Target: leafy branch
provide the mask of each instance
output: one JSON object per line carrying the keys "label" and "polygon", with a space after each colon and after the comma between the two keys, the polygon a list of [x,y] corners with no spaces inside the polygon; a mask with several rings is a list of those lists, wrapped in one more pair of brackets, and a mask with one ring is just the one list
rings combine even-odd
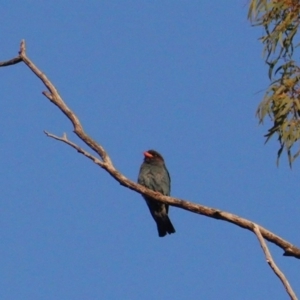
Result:
{"label": "leafy branch", "polygon": [[287,154],[290,167],[294,161],[300,154],[300,87],[299,81],[300,77],[300,69],[297,63],[293,58],[298,45],[293,41],[296,37],[300,21],[300,2],[297,0],[251,0],[250,3],[248,16],[253,25],[264,27],[265,34],[260,39],[264,46],[263,51],[266,63],[269,67],[268,73],[271,83],[257,109],[257,116],[261,124],[268,115],[273,125],[265,136],[267,143],[274,134],[278,137],[279,147],[277,155],[277,165],[284,149]]}

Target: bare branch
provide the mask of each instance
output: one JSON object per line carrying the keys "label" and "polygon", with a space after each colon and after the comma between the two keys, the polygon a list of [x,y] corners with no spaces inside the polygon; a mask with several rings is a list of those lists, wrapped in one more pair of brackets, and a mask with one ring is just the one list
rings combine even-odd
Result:
{"label": "bare branch", "polygon": [[253,229],[259,241],[265,255],[267,263],[268,263],[271,268],[281,281],[290,297],[293,300],[297,300],[297,297],[294,292],[285,276],[277,266],[274,261],[268,248],[261,234],[260,229],[257,225],[253,223]]}
{"label": "bare branch", "polygon": [[0,62],[0,67],[3,67],[12,65],[22,62],[23,60],[20,55],[21,53],[21,52],[25,52],[25,43],[23,39],[21,42],[19,54],[19,56],[16,57],[7,61]]}
{"label": "bare branch", "polygon": [[[70,108],[63,101],[55,87],[46,76],[46,75],[39,70],[27,56],[25,52],[25,41],[21,41],[21,48],[19,53],[22,60],[43,83],[47,87],[48,91],[43,92],[46,98],[50,100],[54,104],[66,115],[73,125],[75,134],[88,146],[98,154],[102,160],[97,158],[80,147],[67,139],[66,135],[62,137],[58,137],[45,131],[47,136],[67,144],[91,160],[105,170],[122,185],[141,194],[149,196],[159,202],[165,203],[188,211],[212,218],[229,222],[250,231],[254,231],[253,226],[253,222],[233,214],[180,199],[166,196],[148,189],[128,179],[115,168],[109,156],[105,150],[100,144],[96,142],[84,132],[83,128],[78,118]],[[294,246],[294,245],[261,226],[257,225],[263,237],[269,241],[275,244],[284,250],[284,256],[291,256],[300,259],[300,249]]]}
{"label": "bare branch", "polygon": [[102,146],[98,144],[90,137],[85,133],[81,124],[79,120],[76,115],[72,112],[64,102],[55,87],[47,77],[46,75],[39,70],[31,60],[27,57],[25,49],[26,49],[24,39],[21,43],[21,48],[19,54],[23,61],[33,72],[43,83],[47,88],[51,95],[51,98],[46,92],[42,93],[54,104],[59,107],[59,108],[67,117],[73,124],[75,134],[91,148],[102,158],[105,163],[112,163],[109,157],[106,153]]}
{"label": "bare branch", "polygon": [[1,62],[0,63],[0,67],[8,66],[16,64],[23,61],[22,60],[19,56],[17,57],[7,61]]}
{"label": "bare branch", "polygon": [[82,154],[93,161],[96,164],[103,168],[104,164],[101,160],[91,154],[74,143],[68,140],[67,136],[64,132],[63,137],[59,137],[52,134],[46,131],[43,132],[48,136],[59,141],[61,141],[69,145]]}
{"label": "bare branch", "polygon": [[[68,140],[66,136],[58,137],[45,131],[45,134],[50,137],[63,142],[69,145],[82,154],[104,169],[122,185],[131,189],[141,194],[145,194],[161,202],[192,212],[203,215],[208,217],[225,221],[232,223],[248,230],[253,231],[253,222],[233,214],[194,203],[184,200],[166,196],[148,189],[136,183],[131,181],[115,169],[112,165],[104,163],[74,143]],[[285,251],[284,256],[293,256],[300,259],[300,249],[264,228],[256,224],[266,239],[280,247]]]}

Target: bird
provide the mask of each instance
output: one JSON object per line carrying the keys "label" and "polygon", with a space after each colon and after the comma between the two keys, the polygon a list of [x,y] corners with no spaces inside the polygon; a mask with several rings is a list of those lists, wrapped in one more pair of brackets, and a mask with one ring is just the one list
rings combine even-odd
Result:
{"label": "bird", "polygon": [[[161,154],[154,150],[149,150],[144,152],[144,160],[140,168],[138,179],[138,183],[152,190],[160,193],[167,196],[170,196],[171,181],[169,173],[167,169],[163,158]],[[159,237],[163,237],[169,234],[175,233],[175,230],[170,220],[168,215],[169,205],[155,201],[150,197],[143,195],[152,216],[156,223]]]}

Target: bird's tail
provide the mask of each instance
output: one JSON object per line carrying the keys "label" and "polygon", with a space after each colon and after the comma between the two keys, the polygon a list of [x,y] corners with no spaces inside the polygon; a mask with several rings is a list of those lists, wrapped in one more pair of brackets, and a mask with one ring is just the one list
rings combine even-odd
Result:
{"label": "bird's tail", "polygon": [[157,226],[159,237],[164,237],[167,233],[170,234],[175,233],[175,229],[169,218],[167,214],[161,218],[157,220]]}

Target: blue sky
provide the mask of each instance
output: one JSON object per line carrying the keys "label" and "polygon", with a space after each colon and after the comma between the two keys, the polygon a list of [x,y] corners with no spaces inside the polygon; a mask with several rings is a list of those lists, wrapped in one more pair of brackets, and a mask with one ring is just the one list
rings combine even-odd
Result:
{"label": "blue sky", "polygon": [[[136,180],[144,150],[153,148],[162,153],[172,178],[172,195],[233,213],[254,221],[299,246],[300,208],[297,194],[299,161],[289,170],[286,157],[282,158],[280,166],[276,167],[277,144],[275,138],[265,146],[263,137],[268,125],[258,126],[255,112],[264,90],[268,86],[267,69],[262,60],[262,46],[258,40],[263,30],[251,27],[247,19],[247,1],[212,2],[208,1],[12,1],[2,4],[0,60],[10,59],[18,53],[20,39],[27,41],[27,54],[53,82],[68,105],[79,117],[87,133],[104,146],[117,168],[130,179]],[[17,300],[54,299],[261,299],[288,299],[284,289],[267,264],[256,237],[252,233],[228,223],[200,216],[175,208],[170,208],[170,215],[177,232],[164,238],[158,238],[155,225],[141,196],[121,186],[102,170],[69,147],[44,136],[43,129],[61,136],[65,131],[71,140],[83,145],[73,134],[71,125],[61,112],[42,95],[43,85],[23,64],[1,69],[0,110],[1,137],[0,174],[1,199],[0,204],[0,267],[1,271],[0,298]],[[288,278],[296,293],[300,294],[298,260],[282,257],[282,250],[268,243],[275,261]]]}

